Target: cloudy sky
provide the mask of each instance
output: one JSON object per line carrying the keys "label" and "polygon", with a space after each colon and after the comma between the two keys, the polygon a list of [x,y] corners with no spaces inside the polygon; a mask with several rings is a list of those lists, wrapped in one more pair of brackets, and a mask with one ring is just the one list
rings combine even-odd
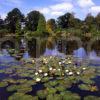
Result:
{"label": "cloudy sky", "polygon": [[0,0],[0,16],[3,18],[5,18],[7,13],[12,10],[12,9],[16,7],[20,9],[23,14],[28,15],[26,14],[33,10],[38,10],[42,13],[43,13],[46,18],[47,19],[52,18],[56,18],[61,15],[65,14],[67,12],[74,12],[76,18],[77,17],[81,19],[84,19],[87,14],[90,13],[95,16],[96,14],[100,12],[100,0]]}

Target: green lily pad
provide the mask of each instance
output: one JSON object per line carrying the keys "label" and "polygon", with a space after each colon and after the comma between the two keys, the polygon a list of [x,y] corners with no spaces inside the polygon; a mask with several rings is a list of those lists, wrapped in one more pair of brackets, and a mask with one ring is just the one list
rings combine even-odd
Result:
{"label": "green lily pad", "polygon": [[100,100],[100,97],[92,96],[88,96],[83,99],[85,100]]}
{"label": "green lily pad", "polygon": [[59,94],[55,94],[53,98],[55,100],[62,100],[62,96]]}
{"label": "green lily pad", "polygon": [[89,91],[90,89],[90,85],[84,84],[82,84],[78,86],[81,90],[85,90]]}
{"label": "green lily pad", "polygon": [[5,71],[4,70],[0,70],[0,73],[4,73]]}
{"label": "green lily pad", "polygon": [[47,91],[43,90],[41,90],[37,92],[37,96],[41,99],[45,99],[47,95]]}
{"label": "green lily pad", "polygon": [[58,86],[56,87],[57,91],[61,92],[66,90],[67,89],[63,86]]}
{"label": "green lily pad", "polygon": [[18,87],[17,85],[10,85],[12,86],[8,86],[7,89],[8,92],[16,91]]}
{"label": "green lily pad", "polygon": [[53,94],[49,94],[46,98],[46,100],[53,100],[54,98]]}
{"label": "green lily pad", "polygon": [[24,93],[24,94],[32,91],[32,87],[31,87],[27,85],[12,85],[8,87],[7,86],[7,91],[12,92],[12,91],[16,91],[20,93]]}
{"label": "green lily pad", "polygon": [[57,81],[50,81],[48,84],[51,86],[56,86],[58,84]]}
{"label": "green lily pad", "polygon": [[7,99],[10,100],[35,100],[33,99],[35,98],[30,95],[26,95],[22,93],[16,93],[14,94]]}
{"label": "green lily pad", "polygon": [[71,93],[67,93],[67,92],[62,96],[63,100],[80,100],[80,96],[76,94]]}
{"label": "green lily pad", "polygon": [[8,83],[6,82],[0,82],[0,87],[4,87],[8,86]]}
{"label": "green lily pad", "polygon": [[49,94],[54,94],[58,91],[54,88],[47,88],[48,95]]}

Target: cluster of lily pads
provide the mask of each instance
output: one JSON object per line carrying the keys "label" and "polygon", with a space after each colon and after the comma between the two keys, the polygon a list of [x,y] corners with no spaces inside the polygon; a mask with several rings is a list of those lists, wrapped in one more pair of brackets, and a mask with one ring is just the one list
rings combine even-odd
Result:
{"label": "cluster of lily pads", "polygon": [[23,49],[21,49],[18,51],[14,49],[8,49],[8,54],[9,52],[10,56],[14,57],[16,60],[20,60],[22,57],[25,50]]}
{"label": "cluster of lily pads", "polygon": [[[26,60],[23,59],[20,61],[20,65],[11,66],[8,68],[1,70],[0,69],[0,73],[6,74],[9,76],[6,78],[1,80],[0,83],[0,87],[6,87],[6,88],[8,92],[12,92],[12,95],[7,98],[10,100],[28,100],[26,99],[33,100],[81,100],[81,98],[78,94],[70,92],[69,90],[73,85],[77,86],[82,90],[84,90],[92,92],[100,91],[100,90],[96,85],[94,80],[92,79],[94,78],[98,75],[100,75],[100,71],[95,68],[96,67],[82,66],[77,66],[75,60],[72,56],[66,56],[65,58],[61,58],[54,56],[43,56],[37,59],[31,59],[33,58]],[[100,98],[95,96],[88,96],[83,99],[85,100],[90,100],[90,98],[94,100],[100,100]],[[40,86],[40,89],[35,91],[35,93],[33,92],[34,90],[34,86],[38,86],[36,85],[40,84],[42,85],[42,89]]]}

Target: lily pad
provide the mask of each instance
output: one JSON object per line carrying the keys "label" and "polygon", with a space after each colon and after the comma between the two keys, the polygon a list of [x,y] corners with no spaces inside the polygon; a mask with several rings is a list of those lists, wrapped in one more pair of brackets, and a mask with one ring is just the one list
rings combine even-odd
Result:
{"label": "lily pad", "polygon": [[47,95],[47,91],[43,90],[41,90],[37,92],[37,96],[41,99],[45,99]]}
{"label": "lily pad", "polygon": [[0,82],[0,87],[4,87],[8,86],[8,83],[6,82]]}
{"label": "lily pad", "polygon": [[85,100],[100,100],[100,97],[92,96],[88,96],[83,99]]}
{"label": "lily pad", "polygon": [[14,94],[7,99],[10,100],[35,100],[33,99],[35,98],[30,95],[26,95],[22,93],[16,93]]}

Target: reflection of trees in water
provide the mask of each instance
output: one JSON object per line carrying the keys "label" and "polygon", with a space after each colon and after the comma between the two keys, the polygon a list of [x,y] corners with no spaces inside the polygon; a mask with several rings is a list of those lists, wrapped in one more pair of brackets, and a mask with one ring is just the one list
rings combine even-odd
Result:
{"label": "reflection of trees in water", "polygon": [[73,40],[74,41],[67,41],[66,50],[66,54],[73,54],[73,51],[77,49],[78,49],[78,45],[77,41]]}
{"label": "reflection of trees in water", "polygon": [[[58,40],[51,37],[50,37],[46,39],[40,38],[39,40],[33,39],[32,40],[28,42],[29,53],[32,57],[36,57],[36,52],[39,53],[39,56],[44,54],[46,49],[46,48],[51,49],[51,50],[55,48],[56,45],[58,47],[58,51],[59,51],[64,53],[64,49],[65,49],[65,53],[67,54],[71,54],[72,55],[74,50],[78,49],[81,47],[77,44],[79,44],[77,40]],[[92,48],[91,51],[94,50],[95,50],[98,55],[100,54],[100,40],[96,41],[94,41],[91,47]],[[88,42],[91,40],[89,38],[85,38],[83,39],[82,40],[82,46],[86,51],[87,53],[88,51],[87,46],[88,48]],[[37,40],[39,43],[39,52],[37,52],[37,46],[36,48],[37,44]]]}
{"label": "reflection of trees in water", "polygon": [[33,57],[36,57],[36,39],[32,39],[31,41],[28,41],[28,47],[29,55]]}
{"label": "reflection of trees in water", "polygon": [[95,40],[97,41],[94,41],[91,47],[91,50],[93,50],[98,54],[96,55],[100,56],[100,40]]}
{"label": "reflection of trees in water", "polygon": [[40,45],[40,55],[43,55],[46,49],[46,45],[47,41],[46,39],[42,39]]}
{"label": "reflection of trees in water", "polygon": [[[44,54],[46,48],[46,44],[47,40],[45,39],[33,39],[30,41],[28,41],[28,49],[30,56],[34,57],[38,56],[36,54],[38,53],[39,56]],[[38,43],[39,41],[39,45]],[[37,49],[37,47],[38,47],[38,48]],[[38,51],[38,49],[39,49],[39,50]]]}

